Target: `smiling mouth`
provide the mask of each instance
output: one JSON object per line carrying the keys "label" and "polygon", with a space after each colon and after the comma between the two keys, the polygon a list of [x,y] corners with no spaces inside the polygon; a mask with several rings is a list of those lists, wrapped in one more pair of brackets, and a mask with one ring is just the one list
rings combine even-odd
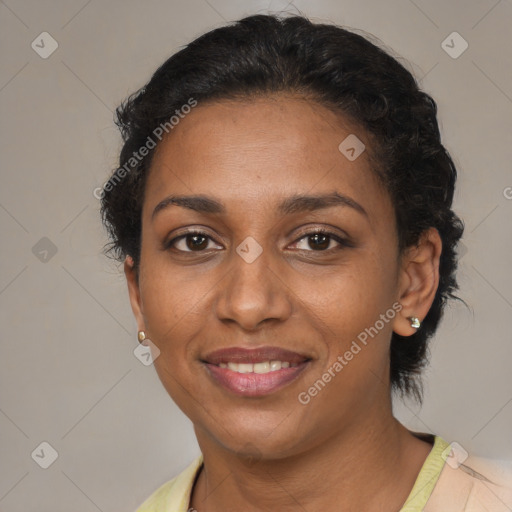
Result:
{"label": "smiling mouth", "polygon": [[252,364],[252,363],[221,362],[218,366],[221,368],[228,368],[233,371],[244,374],[249,373],[264,374],[281,370],[282,368],[297,367],[300,363],[287,361],[273,360],[271,361],[266,361]]}
{"label": "smiling mouth", "polygon": [[252,349],[237,347],[222,349],[209,354],[202,362],[208,370],[208,374],[214,383],[235,394],[250,397],[263,396],[273,393],[294,381],[310,364],[312,359],[305,355],[276,347],[263,347]]}

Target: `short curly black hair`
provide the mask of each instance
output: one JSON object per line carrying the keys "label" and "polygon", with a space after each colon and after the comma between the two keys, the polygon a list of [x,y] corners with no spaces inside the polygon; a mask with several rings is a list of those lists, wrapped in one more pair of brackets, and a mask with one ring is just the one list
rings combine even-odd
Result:
{"label": "short curly black hair", "polygon": [[218,100],[241,99],[281,92],[301,93],[358,123],[374,141],[371,151],[374,170],[386,187],[394,204],[400,256],[404,249],[417,244],[423,232],[432,226],[438,230],[443,244],[440,262],[440,281],[432,306],[417,332],[408,337],[392,334],[390,353],[390,379],[393,390],[422,401],[421,371],[428,362],[427,340],[436,332],[448,298],[462,300],[453,293],[459,288],[456,279],[457,259],[456,246],[464,231],[464,224],[451,209],[457,172],[451,157],[441,142],[437,118],[437,105],[431,96],[421,90],[412,74],[390,54],[363,36],[335,25],[314,23],[301,15],[253,15],[205,33],[173,55],[159,67],[145,86],[128,97],[116,110],[117,120],[124,142],[120,155],[119,165],[101,191],[101,216],[111,240],[105,250],[121,261],[128,255],[134,259],[136,270],[139,264],[141,236],[141,213],[146,178],[154,150],[154,130],[168,122],[187,104]]}

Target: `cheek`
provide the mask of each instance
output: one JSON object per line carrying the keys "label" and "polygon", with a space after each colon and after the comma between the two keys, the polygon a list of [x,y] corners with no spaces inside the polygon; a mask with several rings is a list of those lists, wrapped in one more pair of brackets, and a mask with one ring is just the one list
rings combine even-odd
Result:
{"label": "cheek", "polygon": [[336,333],[341,332],[353,336],[358,334],[359,330],[373,324],[392,304],[394,295],[393,272],[384,270],[386,266],[383,262],[362,254],[360,258],[355,257],[349,266],[341,268],[329,276],[312,284],[306,282],[301,294],[320,319]]}
{"label": "cheek", "polygon": [[197,316],[206,292],[210,288],[200,277],[194,276],[192,272],[185,273],[177,267],[172,268],[156,258],[146,260],[147,264],[143,271],[143,280],[141,284],[141,296],[143,307],[143,312],[147,329],[155,339],[165,343],[167,338],[178,338],[175,333],[191,324]]}
{"label": "cheek", "polygon": [[196,418],[197,411],[191,396],[200,396],[197,387],[196,362],[190,349],[191,343],[195,338],[205,320],[204,312],[200,311],[203,304],[201,300],[205,293],[201,293],[200,279],[190,283],[177,283],[177,278],[153,268],[152,274],[146,278],[144,286],[141,290],[144,309],[144,316],[146,327],[151,339],[161,352],[154,362],[155,369],[162,384],[173,400],[184,413],[191,418]]}
{"label": "cheek", "polygon": [[[313,317],[317,322],[317,328],[322,331],[327,341],[328,355],[323,367],[343,376],[336,380],[350,381],[352,385],[359,388],[360,381],[366,379],[369,371],[379,374],[385,373],[388,363],[389,343],[392,332],[393,320],[397,313],[392,307],[394,300],[394,272],[385,270],[390,264],[371,256],[360,258],[348,269],[335,273],[328,280],[327,288],[315,287],[304,290],[303,295],[308,300],[307,305],[314,313]],[[332,366],[342,357],[343,372],[337,364],[338,373]]]}

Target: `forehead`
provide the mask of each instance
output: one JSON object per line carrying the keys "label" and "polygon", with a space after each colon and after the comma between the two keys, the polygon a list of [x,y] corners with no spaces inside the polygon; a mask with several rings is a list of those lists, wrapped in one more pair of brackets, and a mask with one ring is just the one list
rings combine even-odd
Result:
{"label": "forehead", "polygon": [[[156,149],[147,181],[145,203],[146,213],[168,194],[206,194],[221,198],[229,211],[229,204],[240,205],[249,200],[270,205],[289,195],[300,193],[321,193],[337,191],[353,197],[358,202],[368,204],[368,210],[375,210],[375,215],[383,215],[382,208],[390,210],[389,198],[371,169],[369,155],[371,149],[368,135],[356,124],[310,99],[295,96],[276,95],[260,98],[199,103],[190,113],[183,117]],[[355,137],[367,147],[355,160],[351,160],[338,148],[349,137]]]}

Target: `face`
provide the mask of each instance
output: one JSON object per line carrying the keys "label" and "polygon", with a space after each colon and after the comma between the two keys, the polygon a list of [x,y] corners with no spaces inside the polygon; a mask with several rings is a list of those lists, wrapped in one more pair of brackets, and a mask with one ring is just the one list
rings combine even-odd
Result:
{"label": "face", "polygon": [[[374,422],[389,411],[389,346],[393,328],[405,335],[415,332],[394,306],[411,281],[399,266],[394,210],[389,196],[371,172],[368,156],[370,141],[362,129],[312,101],[290,96],[274,96],[245,102],[225,101],[196,106],[156,149],[146,185],[142,215],[142,246],[138,281],[128,259],[125,265],[132,305],[139,327],[161,352],[154,362],[158,375],[169,394],[194,424],[198,438],[239,453],[256,439],[261,455],[276,458],[300,452],[343,430]],[[337,147],[352,133],[367,147],[355,160],[347,158]],[[202,196],[206,201],[171,202],[170,196]]]}

